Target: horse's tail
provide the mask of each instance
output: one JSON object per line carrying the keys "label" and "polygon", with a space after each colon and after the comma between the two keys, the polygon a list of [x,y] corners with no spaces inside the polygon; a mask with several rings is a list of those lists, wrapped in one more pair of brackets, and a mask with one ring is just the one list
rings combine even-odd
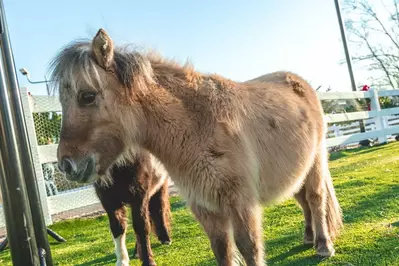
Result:
{"label": "horse's tail", "polygon": [[343,226],[343,220],[342,211],[338,202],[333,184],[332,179],[330,174],[326,175],[325,176],[325,182],[327,195],[326,200],[326,217],[329,233],[330,236],[332,240],[336,238],[339,234],[340,230]]}

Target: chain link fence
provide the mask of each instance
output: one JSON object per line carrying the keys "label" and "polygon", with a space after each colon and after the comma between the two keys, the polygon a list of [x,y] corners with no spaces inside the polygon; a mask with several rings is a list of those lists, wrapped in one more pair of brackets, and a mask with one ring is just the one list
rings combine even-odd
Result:
{"label": "chain link fence", "polygon": [[[21,88],[21,93],[22,105],[23,105],[27,129],[29,137],[39,191],[46,223],[50,224],[56,221],[95,214],[103,212],[102,208],[91,184],[82,184],[68,181],[62,173],[58,170],[56,153],[59,141],[62,115],[60,105],[56,96],[34,96],[30,95],[25,88]],[[3,202],[0,194],[0,237],[5,234],[5,219],[3,211]]]}
{"label": "chain link fence", "polygon": [[[36,139],[38,146],[51,145],[58,145],[59,141],[60,134],[61,120],[62,117],[61,112],[44,112],[42,113],[33,113],[33,117],[36,136]],[[47,196],[54,196],[63,193],[72,191],[78,188],[87,187],[87,185],[74,182],[69,182],[59,170],[56,161],[54,162],[42,163],[42,169],[45,182]]]}
{"label": "chain link fence", "polygon": [[[59,142],[62,114],[57,111],[52,111],[48,112],[37,112],[33,113],[33,119],[37,143],[39,150],[39,155],[46,155],[42,157],[52,158],[41,164],[43,175],[48,205],[50,214],[53,220],[67,219],[74,217],[79,217],[103,210],[97,198],[95,197],[92,185],[76,183],[68,181],[58,169],[56,158],[56,149]],[[40,101],[40,106],[41,110],[49,110],[54,109],[54,102]]]}

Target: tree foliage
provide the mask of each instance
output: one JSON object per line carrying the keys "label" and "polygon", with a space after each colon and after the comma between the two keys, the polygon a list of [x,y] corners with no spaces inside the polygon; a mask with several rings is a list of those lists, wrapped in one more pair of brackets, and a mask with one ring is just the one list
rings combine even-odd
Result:
{"label": "tree foliage", "polygon": [[39,145],[53,144],[58,143],[60,134],[61,125],[61,121],[62,115],[57,112],[46,112],[42,113],[33,113],[33,115],[35,130],[36,135],[38,144]]}
{"label": "tree foliage", "polygon": [[359,0],[345,0],[343,7],[346,19],[345,24],[348,40],[350,45],[353,63],[369,71],[372,78],[372,86],[382,87],[394,89],[399,87],[399,7],[398,0],[383,0],[379,1]]}

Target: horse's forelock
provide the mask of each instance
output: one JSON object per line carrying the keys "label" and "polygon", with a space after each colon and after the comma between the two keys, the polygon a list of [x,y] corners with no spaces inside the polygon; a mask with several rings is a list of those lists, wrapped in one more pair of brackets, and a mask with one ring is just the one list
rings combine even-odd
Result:
{"label": "horse's forelock", "polygon": [[91,55],[91,45],[90,41],[83,40],[81,41],[76,41],[72,42],[63,48],[54,58],[50,63],[49,69],[50,71],[50,78],[53,91],[66,89],[71,90],[76,90],[78,82],[83,81],[89,85],[94,85],[95,83],[99,83],[100,79],[98,73],[97,67]]}
{"label": "horse's forelock", "polygon": [[[100,71],[100,67],[96,62],[93,56],[91,48],[91,41],[84,40],[82,41],[74,41],[61,50],[50,63],[50,79],[52,82],[53,91],[66,89],[71,90],[76,92],[78,84],[84,83],[94,88],[104,89],[104,80],[101,76]],[[146,86],[154,83],[153,74],[151,64],[147,57],[135,51],[128,51],[126,47],[116,47],[114,53],[115,73],[118,79],[124,87],[130,89],[134,87],[143,90]]]}

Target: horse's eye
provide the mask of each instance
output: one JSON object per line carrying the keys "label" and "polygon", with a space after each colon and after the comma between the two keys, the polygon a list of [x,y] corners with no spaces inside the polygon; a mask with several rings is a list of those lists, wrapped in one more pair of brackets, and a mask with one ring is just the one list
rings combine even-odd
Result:
{"label": "horse's eye", "polygon": [[87,106],[91,105],[95,102],[96,98],[96,92],[90,91],[84,91],[80,93],[79,92],[78,101],[81,106]]}

